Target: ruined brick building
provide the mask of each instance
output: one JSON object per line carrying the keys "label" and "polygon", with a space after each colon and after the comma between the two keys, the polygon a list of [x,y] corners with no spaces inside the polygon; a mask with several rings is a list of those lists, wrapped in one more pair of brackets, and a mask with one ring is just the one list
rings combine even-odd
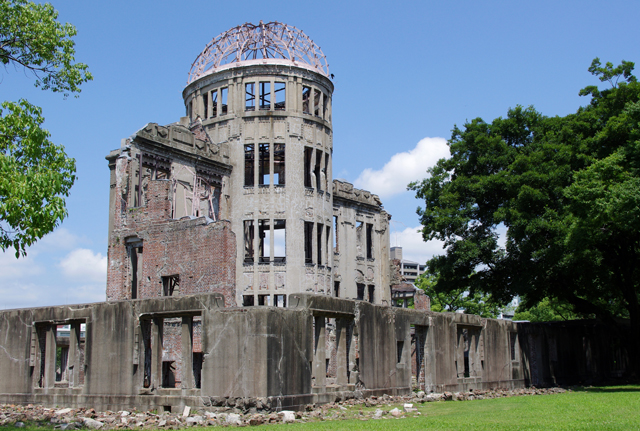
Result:
{"label": "ruined brick building", "polygon": [[[413,386],[432,391],[544,384],[622,372],[627,357],[622,345],[611,346],[596,326],[572,325],[572,337],[579,337],[590,352],[584,359],[567,350],[562,328],[521,324],[460,314],[430,312],[427,299],[417,293],[414,309],[391,307],[391,284],[397,281],[390,268],[388,215],[377,196],[332,178],[332,85],[326,59],[316,44],[297,28],[274,22],[238,26],[214,38],[193,63],[183,95],[187,115],[171,125],[146,124],[107,156],[110,179],[107,303],[0,311],[0,401],[117,409],[127,408],[176,409],[185,405],[201,408],[223,405],[288,409],[352,396],[408,393]],[[569,360],[582,365],[577,374],[570,372]],[[61,335],[58,325],[68,325],[68,335]]]}

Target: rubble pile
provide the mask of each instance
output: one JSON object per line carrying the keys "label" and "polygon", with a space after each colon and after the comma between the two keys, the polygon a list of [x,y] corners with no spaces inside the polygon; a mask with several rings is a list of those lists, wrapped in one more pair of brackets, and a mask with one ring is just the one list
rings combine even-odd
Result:
{"label": "rubble pile", "polygon": [[507,390],[498,389],[463,392],[426,393],[421,391],[408,396],[393,396],[385,395],[378,397],[348,399],[318,406],[309,404],[304,411],[270,411],[265,402],[262,409],[257,408],[261,403],[250,400],[233,400],[235,407],[207,407],[207,411],[198,411],[189,407],[182,408],[180,413],[161,412],[113,411],[98,412],[94,409],[74,408],[53,409],[35,405],[0,405],[0,426],[24,427],[28,424],[48,425],[63,431],[83,428],[104,430],[123,429],[178,429],[193,426],[224,426],[235,425],[239,426],[294,422],[304,422],[360,418],[364,420],[373,419],[401,418],[421,415],[416,406],[427,402],[484,399],[529,395],[539,395],[561,393],[566,391],[560,388],[539,389],[535,388]]}

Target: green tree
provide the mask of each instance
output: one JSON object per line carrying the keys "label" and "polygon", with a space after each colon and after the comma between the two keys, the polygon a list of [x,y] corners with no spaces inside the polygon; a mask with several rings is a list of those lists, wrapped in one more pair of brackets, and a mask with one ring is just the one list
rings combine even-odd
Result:
{"label": "green tree", "polygon": [[[435,257],[428,262],[429,271],[438,274],[437,285],[440,290],[454,292],[467,286],[469,291],[490,294],[497,302],[506,303],[516,296],[521,297],[524,308],[532,308],[545,299],[553,303],[568,304],[577,317],[594,317],[615,326],[617,317],[629,318],[636,342],[629,342],[635,350],[640,343],[640,216],[640,86],[632,74],[634,63],[624,62],[615,68],[609,62],[603,67],[597,57],[588,70],[612,87],[601,91],[595,86],[585,87],[579,94],[592,96],[590,103],[573,114],[562,117],[545,117],[531,107],[510,109],[506,117],[488,123],[479,118],[465,124],[463,128],[454,127],[449,143],[451,158],[441,160],[429,170],[430,177],[409,186],[426,205],[418,209],[424,240],[439,239],[445,242],[446,254]],[[506,228],[506,247],[499,247],[497,230]]]}
{"label": "green tree", "polygon": [[430,298],[430,306],[432,311],[441,312],[458,312],[462,311],[467,314],[474,314],[489,318],[496,318],[500,313],[500,305],[492,301],[491,297],[478,291],[471,293],[463,289],[445,290],[438,289],[436,276],[425,273],[418,277],[415,283],[416,287],[424,291],[426,295]]}
{"label": "green tree", "polygon": [[577,319],[578,317],[573,313],[571,305],[567,304],[563,304],[554,299],[545,298],[532,307],[527,307],[520,303],[516,310],[513,319],[517,321],[522,320],[533,322],[563,321]]}
{"label": "green tree", "polygon": [[[17,257],[26,254],[25,248],[53,230],[67,215],[65,200],[75,180],[75,160],[67,156],[62,146],[51,143],[48,139],[51,134],[41,126],[44,121],[41,109],[24,100],[16,102],[3,102],[0,111],[0,249],[15,248]],[[77,96],[80,91],[80,85],[92,79],[86,65],[75,62],[75,44],[72,38],[76,35],[76,29],[70,24],[62,24],[57,21],[58,13],[50,4],[37,4],[23,0],[2,0],[0,4],[0,61],[7,71],[12,67],[33,73],[36,87],[61,93],[65,98],[73,93]]]}

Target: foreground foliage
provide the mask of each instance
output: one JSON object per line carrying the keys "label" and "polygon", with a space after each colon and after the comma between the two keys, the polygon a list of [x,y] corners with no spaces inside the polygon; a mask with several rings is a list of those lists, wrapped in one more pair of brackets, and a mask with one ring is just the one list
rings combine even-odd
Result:
{"label": "foreground foliage", "polygon": [[[75,161],[67,156],[62,146],[51,143],[48,139],[51,134],[41,126],[44,121],[41,109],[24,100],[16,102],[3,102],[0,111],[0,251],[13,247],[17,256],[26,254],[25,248],[53,230],[67,215],[65,200],[75,180]],[[0,1],[0,61],[5,67],[5,71],[22,70],[34,74],[36,87],[61,93],[66,97],[71,93],[79,93],[81,84],[92,79],[86,65],[75,62],[75,44],[72,38],[76,35],[76,29],[70,24],[62,24],[57,21],[58,14],[50,4],[38,4],[21,0]]]}
{"label": "foreground foliage", "polygon": [[[603,66],[596,58],[588,70],[612,87],[604,90],[589,85],[579,93],[591,97],[590,104],[565,117],[546,117],[532,108],[517,107],[508,111],[507,117],[488,123],[478,117],[460,128],[454,127],[449,143],[451,158],[441,160],[429,170],[430,177],[409,186],[426,205],[419,210],[424,240],[437,239],[445,242],[447,254],[435,257],[428,262],[429,273],[437,274],[436,289],[444,293],[465,290],[489,294],[494,302],[506,304],[519,295],[526,310],[545,300],[570,306],[570,311],[580,317],[595,317],[615,327],[617,317],[630,318],[635,340],[630,342],[630,357],[636,357],[640,338],[640,199],[640,86],[632,73],[634,64],[627,61],[616,67],[609,63]],[[498,232],[506,228],[506,245],[503,249],[498,243]]]}

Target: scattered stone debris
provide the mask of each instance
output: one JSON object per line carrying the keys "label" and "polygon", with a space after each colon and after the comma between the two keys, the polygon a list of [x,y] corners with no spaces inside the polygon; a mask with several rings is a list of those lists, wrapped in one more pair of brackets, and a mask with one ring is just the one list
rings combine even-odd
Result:
{"label": "scattered stone debris", "polygon": [[[506,390],[498,389],[451,393],[426,393],[421,391],[410,396],[374,396],[364,399],[351,399],[319,406],[309,405],[302,411],[271,411],[265,408],[258,410],[254,401],[246,400],[241,405],[253,407],[241,409],[236,406],[207,407],[208,411],[199,411],[194,408],[185,407],[180,413],[111,411],[97,412],[93,409],[73,408],[54,409],[35,405],[0,405],[0,426],[25,427],[26,424],[52,425],[57,430],[93,429],[98,430],[137,429],[177,429],[195,426],[242,426],[274,423],[305,422],[358,418],[364,420],[412,417],[420,414],[415,406],[436,401],[459,401],[529,395],[540,395],[566,392],[561,388],[550,388],[546,389],[526,388],[527,389]],[[365,408],[378,406],[375,410]],[[402,406],[402,409],[391,406]]]}

